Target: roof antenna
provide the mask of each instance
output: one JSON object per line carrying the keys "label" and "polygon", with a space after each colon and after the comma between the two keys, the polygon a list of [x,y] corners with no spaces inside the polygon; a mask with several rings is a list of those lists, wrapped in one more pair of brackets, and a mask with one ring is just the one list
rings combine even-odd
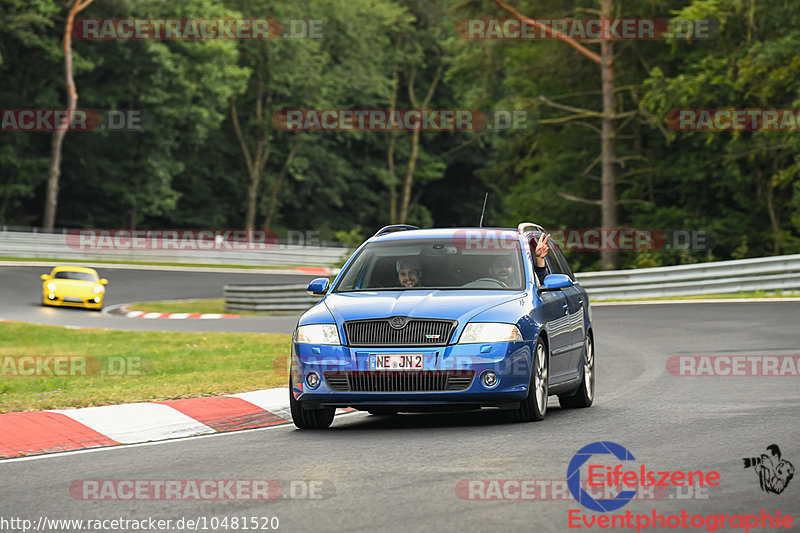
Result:
{"label": "roof antenna", "polygon": [[483,204],[479,225],[479,227],[482,227],[482,224],[484,216],[486,204],[488,197],[488,192],[486,192]]}

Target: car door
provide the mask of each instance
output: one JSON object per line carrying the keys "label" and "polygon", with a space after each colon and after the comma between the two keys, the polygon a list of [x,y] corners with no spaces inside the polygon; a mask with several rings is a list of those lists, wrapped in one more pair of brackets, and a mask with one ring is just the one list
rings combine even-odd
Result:
{"label": "car door", "polygon": [[[559,367],[563,365],[561,375],[564,379],[568,379],[578,371],[582,351],[584,336],[584,298],[578,287],[574,286],[557,291],[565,298],[563,325],[565,331],[562,346],[563,351],[558,354],[560,360]],[[568,265],[561,251],[555,243],[551,243],[547,259],[551,274],[565,274],[575,281],[574,275]]]}
{"label": "car door", "polygon": [[[570,370],[568,365],[567,348],[571,342],[568,315],[569,306],[566,297],[560,289],[553,291],[537,291],[540,302],[539,314],[548,334],[550,353],[549,370],[550,382],[554,384],[560,380],[565,379]],[[537,278],[534,282],[538,288],[542,287]],[[531,249],[535,248],[535,239],[530,243]],[[548,267],[549,273],[553,273],[552,269]]]}

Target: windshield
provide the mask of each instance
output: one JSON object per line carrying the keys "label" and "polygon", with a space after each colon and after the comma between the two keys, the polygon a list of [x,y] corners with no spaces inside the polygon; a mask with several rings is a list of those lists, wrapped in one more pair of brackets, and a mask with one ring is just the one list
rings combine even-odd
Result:
{"label": "windshield", "polygon": [[95,281],[98,279],[92,274],[83,272],[65,271],[59,271],[52,277],[55,279],[77,280],[86,281]]}
{"label": "windshield", "polygon": [[392,290],[469,289],[522,290],[524,278],[520,246],[516,239],[505,240],[502,245],[480,249],[461,246],[451,238],[440,239],[398,240],[367,244],[342,275],[333,292]]}

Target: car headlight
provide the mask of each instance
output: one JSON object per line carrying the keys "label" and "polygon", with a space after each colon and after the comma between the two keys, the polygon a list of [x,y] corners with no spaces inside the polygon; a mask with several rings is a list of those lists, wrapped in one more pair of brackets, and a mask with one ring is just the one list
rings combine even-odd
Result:
{"label": "car headlight", "polygon": [[335,324],[315,324],[311,325],[301,326],[296,330],[295,337],[295,342],[302,344],[329,344],[333,345],[340,344],[340,341],[337,328]]}
{"label": "car headlight", "polygon": [[49,291],[53,292],[57,290],[57,286],[55,283],[51,282],[48,282],[46,286],[48,290]]}
{"label": "car headlight", "polygon": [[503,323],[468,323],[460,337],[459,344],[506,342],[519,341],[524,340],[516,325]]}
{"label": "car headlight", "polygon": [[104,289],[102,285],[98,285],[93,288],[93,293],[97,294],[98,293],[102,292]]}

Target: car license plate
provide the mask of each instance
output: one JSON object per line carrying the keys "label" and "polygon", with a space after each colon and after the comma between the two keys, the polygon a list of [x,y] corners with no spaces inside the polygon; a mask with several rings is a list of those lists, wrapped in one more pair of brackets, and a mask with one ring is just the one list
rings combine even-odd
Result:
{"label": "car license plate", "polygon": [[370,354],[369,362],[370,370],[424,370],[424,354],[412,353],[410,354]]}
{"label": "car license plate", "polygon": [[83,301],[81,298],[71,297],[66,297],[62,300],[64,300],[64,302],[77,303],[83,303]]}

